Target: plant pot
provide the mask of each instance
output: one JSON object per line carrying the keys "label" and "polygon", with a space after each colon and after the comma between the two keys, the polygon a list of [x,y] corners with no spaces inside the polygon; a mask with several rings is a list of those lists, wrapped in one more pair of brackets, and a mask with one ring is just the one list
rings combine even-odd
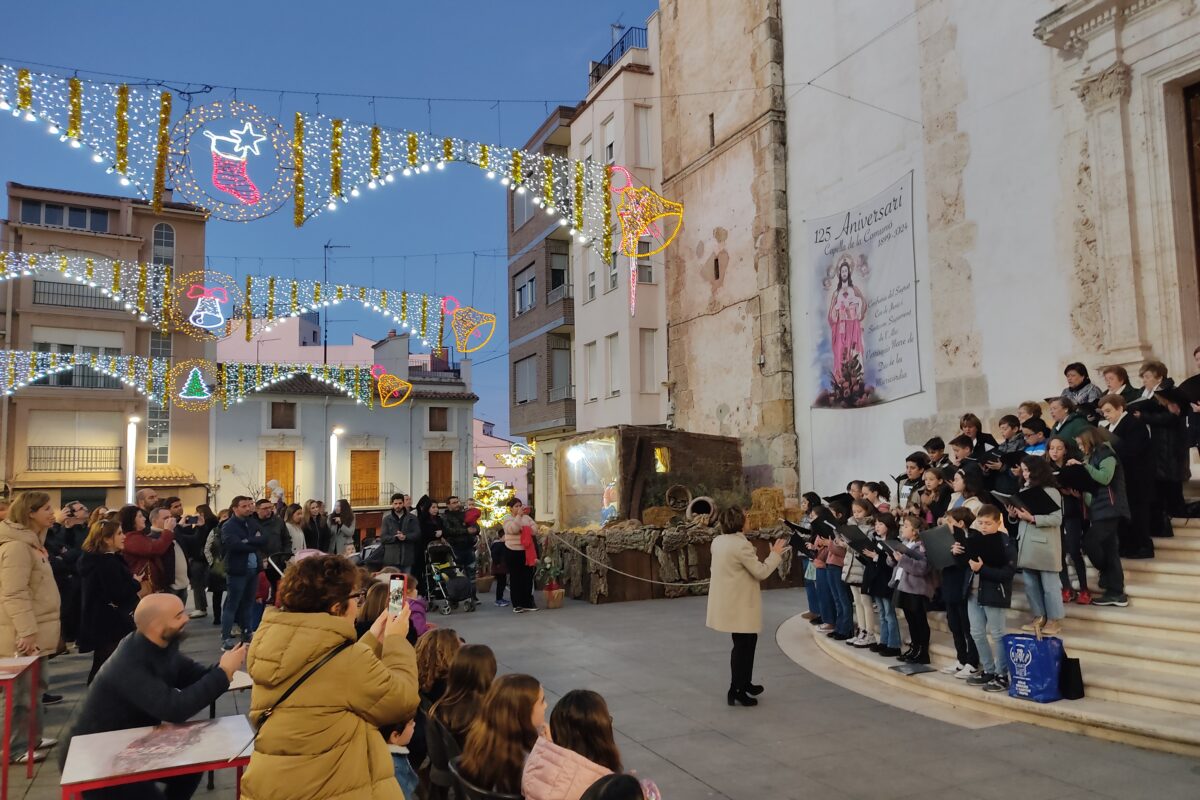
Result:
{"label": "plant pot", "polygon": [[561,608],[563,604],[565,593],[563,588],[547,589],[543,591],[547,609],[554,609]]}
{"label": "plant pot", "polygon": [[490,575],[476,577],[476,588],[478,593],[488,593],[492,591],[494,580],[494,576]]}

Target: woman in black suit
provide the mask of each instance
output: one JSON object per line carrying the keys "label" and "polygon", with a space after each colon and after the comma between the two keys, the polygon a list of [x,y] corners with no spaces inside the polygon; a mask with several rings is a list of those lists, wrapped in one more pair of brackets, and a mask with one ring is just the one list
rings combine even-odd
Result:
{"label": "woman in black suit", "polygon": [[143,586],[133,575],[121,554],[124,546],[125,534],[117,521],[103,521],[93,525],[83,545],[78,567],[81,578],[82,618],[78,641],[81,652],[93,651],[93,663],[87,681],[89,685],[101,667],[126,635],[134,630],[133,614]]}

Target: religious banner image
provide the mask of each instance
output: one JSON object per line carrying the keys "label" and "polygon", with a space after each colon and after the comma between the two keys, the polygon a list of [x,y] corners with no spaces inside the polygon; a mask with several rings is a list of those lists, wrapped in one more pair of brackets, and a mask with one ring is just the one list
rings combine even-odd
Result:
{"label": "religious banner image", "polygon": [[882,193],[849,210],[827,217],[808,221],[807,232],[812,261],[810,315],[815,346],[811,368],[820,376],[819,388],[812,404],[816,408],[858,408],[892,401],[921,391],[916,312],[915,267],[911,202],[913,181],[911,172]]}

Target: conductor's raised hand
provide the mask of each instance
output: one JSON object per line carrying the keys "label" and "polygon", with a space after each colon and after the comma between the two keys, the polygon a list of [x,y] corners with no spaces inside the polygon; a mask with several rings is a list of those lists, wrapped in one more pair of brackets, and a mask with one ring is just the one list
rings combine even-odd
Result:
{"label": "conductor's raised hand", "polygon": [[772,553],[781,555],[787,547],[787,544],[785,540],[781,538],[777,538],[772,543],[770,548]]}

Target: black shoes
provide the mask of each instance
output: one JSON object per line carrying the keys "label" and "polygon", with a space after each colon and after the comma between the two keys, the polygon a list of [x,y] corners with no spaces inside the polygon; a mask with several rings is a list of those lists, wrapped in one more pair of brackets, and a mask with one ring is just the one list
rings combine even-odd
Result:
{"label": "black shoes", "polygon": [[41,700],[41,705],[46,706],[53,705],[59,703],[63,700],[63,696],[49,693],[43,693]]}
{"label": "black shoes", "polygon": [[750,696],[746,691],[730,688],[727,693],[727,701],[728,705],[733,706],[738,703],[748,707],[756,706],[758,702],[755,698]]}
{"label": "black shoes", "polygon": [[761,685],[749,684],[745,690],[748,695],[755,697],[762,694],[765,687]]}
{"label": "black shoes", "polygon": [[915,645],[913,645],[896,657],[897,661],[907,662],[917,649]]}
{"label": "black shoes", "polygon": [[914,646],[911,650],[900,657],[901,660],[907,663],[924,664],[929,664],[930,660],[928,648],[923,646]]}
{"label": "black shoes", "polygon": [[886,647],[881,647],[876,651],[879,656],[884,657],[895,657],[900,655],[902,651],[898,648]]}

